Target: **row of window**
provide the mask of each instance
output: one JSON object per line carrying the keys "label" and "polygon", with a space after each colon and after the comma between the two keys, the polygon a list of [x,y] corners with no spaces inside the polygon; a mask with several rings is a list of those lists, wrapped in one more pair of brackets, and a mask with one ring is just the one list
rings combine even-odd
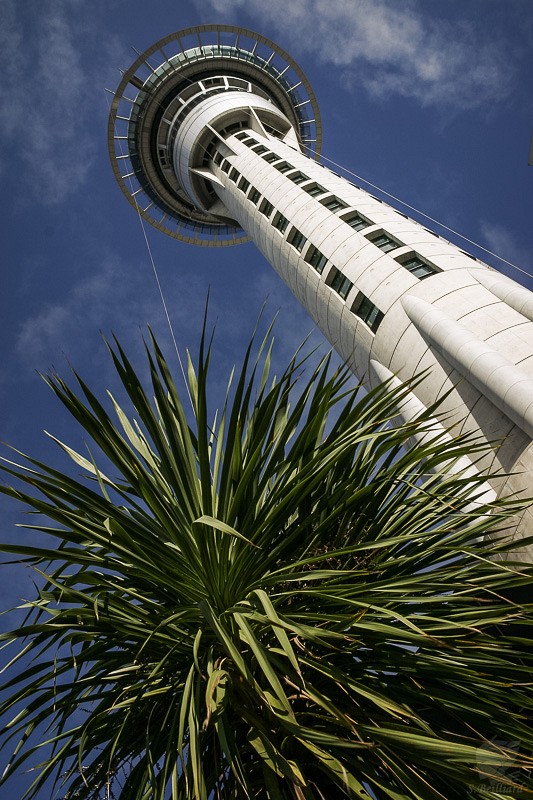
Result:
{"label": "row of window", "polygon": [[[241,131],[235,136],[250,148],[258,152],[258,147],[262,148],[260,152],[265,153],[262,157],[270,163],[281,159],[278,155],[268,150],[253,137],[249,135],[246,131]],[[328,192],[325,188],[318,184],[314,183],[311,186],[303,187],[307,192],[313,196],[319,195]],[[312,180],[301,172],[297,172],[287,176],[294,182],[299,183]],[[276,169],[282,167],[279,171],[288,172],[290,167],[287,162],[283,162],[283,165],[276,165]],[[431,265],[431,271],[417,277],[425,277],[440,271]],[[476,261],[478,260],[475,256],[461,249],[461,253]],[[426,228],[424,230],[434,236],[442,239],[443,237],[433,231]],[[396,209],[396,213],[407,219],[410,217]],[[370,195],[375,200],[380,203],[384,203],[380,198]],[[357,189],[361,188],[355,183],[347,181]],[[348,207],[341,201],[342,205],[334,210],[338,210],[342,207]],[[368,225],[375,224],[367,221],[362,227]],[[342,177],[339,173],[333,172],[333,174]],[[275,132],[279,139],[279,132]],[[402,246],[399,242],[396,246]],[[342,217],[345,221],[349,221]]]}
{"label": "row of window", "polygon": [[[241,131],[236,137],[244,143],[270,163],[280,161],[273,165],[277,170],[285,174],[295,184],[309,183],[301,188],[312,196],[328,195],[318,201],[335,214],[348,208],[348,204],[337,196],[331,194],[322,186],[300,171],[256,140],[245,131]],[[421,280],[439,271],[435,266],[412,254],[408,254],[407,258],[399,258],[399,263],[416,277]],[[369,241],[384,252],[389,252],[404,245],[385,232],[377,231],[367,237]],[[375,224],[355,211],[345,215],[339,215],[342,220],[355,230],[359,232]],[[223,171],[227,171],[229,166]]]}
{"label": "row of window", "polygon": [[[289,225],[288,219],[280,212],[276,212],[272,203],[266,198],[262,197],[260,193],[244,176],[240,176],[237,170],[222,162],[221,167],[228,176],[267,219],[271,219],[271,223],[274,228],[284,235]],[[351,307],[351,311],[364,321],[375,334],[384,314],[364,295],[359,291]],[[345,300],[354,285],[342,272],[332,265],[327,280],[327,285]],[[328,262],[327,258],[316,246],[309,244],[304,255],[304,260],[320,274],[322,274]],[[308,243],[307,238],[296,226],[292,226],[285,240],[301,254]]]}
{"label": "row of window", "polygon": [[[253,149],[269,161],[281,161],[273,166],[283,173],[291,173],[286,176],[296,184],[311,182],[301,188],[313,196],[328,195],[319,201],[334,214],[349,207],[344,201],[328,192],[324,187],[314,182],[306,175],[278,157],[243,131],[236,136],[242,140],[249,140]],[[273,204],[261,195],[261,193],[224,158],[218,151],[213,159],[219,166],[266,218],[271,220],[273,227],[284,235],[289,225],[288,219],[280,212],[273,214],[275,210]],[[384,315],[366,296],[359,292],[350,310],[366,323],[371,330],[375,333]],[[419,279],[423,279],[439,271],[434,266],[424,261],[412,252],[397,259],[400,264]],[[339,270],[333,264],[327,276],[327,284],[345,301],[354,284]],[[389,252],[403,245],[383,231],[376,231],[367,238],[384,252]],[[310,245],[304,255],[304,260],[308,263],[321,275],[329,260],[314,245]],[[374,224],[355,211],[339,217],[358,232]],[[293,226],[287,237],[287,242],[301,254],[308,241],[302,232]]]}

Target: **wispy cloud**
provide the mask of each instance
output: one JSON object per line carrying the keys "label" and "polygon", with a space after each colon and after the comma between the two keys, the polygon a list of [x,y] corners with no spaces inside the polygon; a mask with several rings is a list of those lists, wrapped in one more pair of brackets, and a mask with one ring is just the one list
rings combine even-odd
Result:
{"label": "wispy cloud", "polygon": [[510,90],[513,72],[508,50],[498,40],[496,32],[481,38],[476,26],[463,20],[455,23],[433,17],[422,3],[405,2],[400,5],[394,0],[294,0],[288,4],[283,0],[208,0],[215,11],[227,13],[241,9],[269,23],[282,34],[291,29],[297,32],[291,52],[311,52],[317,55],[321,62],[343,68],[343,80],[347,88],[363,88],[373,96],[384,97],[395,95],[414,99],[425,105],[435,105],[461,109],[474,108],[505,97]]}
{"label": "wispy cloud", "polygon": [[50,204],[59,203],[81,187],[92,165],[95,153],[94,143],[87,131],[90,116],[94,114],[103,92],[102,71],[98,64],[89,60],[90,40],[96,34],[83,25],[77,12],[82,7],[78,0],[25,0],[24,4],[17,0],[3,0],[0,4],[0,71],[2,75],[2,90],[0,94],[0,129],[5,170],[8,162],[19,171],[19,189],[34,193],[42,202]]}
{"label": "wispy cloud", "polygon": [[[116,334],[126,348],[139,355],[142,348],[141,337],[150,325],[165,348],[173,346],[158,290],[149,266],[141,255],[138,262],[133,264],[116,254],[109,254],[88,270],[88,277],[78,281],[54,303],[44,305],[21,323],[15,347],[17,355],[24,366],[45,370],[62,355],[75,365],[82,363],[100,369],[108,360],[103,349],[96,348],[99,329],[107,335]],[[240,358],[242,342],[248,340],[254,320],[248,309],[259,309],[266,300],[265,325],[280,310],[283,320],[283,357],[289,356],[313,327],[309,318],[293,299],[282,283],[269,269],[259,270],[254,281],[228,305],[228,299],[212,293],[209,302],[209,322],[217,327],[217,339],[228,352],[235,348],[236,358]],[[188,270],[186,279],[177,281],[174,269],[170,275],[164,266],[159,275],[179,348],[196,345],[206,303],[208,284],[205,273]]]}
{"label": "wispy cloud", "polygon": [[512,234],[501,224],[482,221],[480,225],[482,240],[490,251],[515,266],[517,270],[502,262],[493,262],[497,268],[528,288],[533,289],[533,263],[530,252],[516,243],[516,236]]}
{"label": "wispy cloud", "polygon": [[[23,362],[39,369],[44,369],[62,353],[73,364],[84,362],[93,366],[103,353],[94,351],[99,329],[108,335],[114,334],[129,341],[136,338],[140,347],[140,336],[135,337],[135,332],[141,330],[145,333],[147,324],[162,328],[163,313],[156,287],[141,256],[138,263],[132,264],[115,254],[108,254],[96,265],[92,265],[89,276],[78,281],[55,303],[42,306],[37,313],[28,317],[22,322],[16,344],[17,354]],[[188,317],[206,296],[204,286],[195,287],[192,281],[185,287],[180,287],[180,302],[176,302],[174,285],[169,291],[167,301],[170,306],[174,322],[178,328],[186,324]]]}
{"label": "wispy cloud", "polygon": [[[114,369],[98,330],[102,331],[108,339],[115,334],[147,386],[150,380],[142,343],[149,325],[172,366],[179,386],[181,382],[179,366],[157,288],[142,257],[133,265],[118,255],[109,254],[87,278],[78,282],[55,303],[44,306],[21,323],[15,346],[18,366],[6,376],[6,391],[14,383],[35,381],[35,369],[44,372],[55,370],[68,379],[69,363],[84,376],[92,375],[91,384],[101,395],[104,387],[120,393]],[[260,339],[279,310],[279,318],[274,330],[276,342],[272,367],[273,374],[278,374],[310,333],[305,352],[319,347],[323,354],[330,346],[283,284],[270,270],[257,270],[253,281],[232,298],[214,292],[209,299],[208,328],[215,328],[214,356],[210,371],[211,395],[216,403],[222,403],[231,366],[240,362],[262,305],[266,304],[258,335]],[[160,278],[182,362],[186,361],[186,347],[196,352],[207,298],[207,281],[204,273],[188,270],[186,279],[177,281],[174,269],[170,272],[163,267],[160,271]]]}

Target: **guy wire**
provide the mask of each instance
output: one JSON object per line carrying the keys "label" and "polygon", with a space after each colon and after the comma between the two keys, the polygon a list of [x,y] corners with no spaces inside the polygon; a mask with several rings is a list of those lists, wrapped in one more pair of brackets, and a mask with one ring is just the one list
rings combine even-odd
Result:
{"label": "guy wire", "polygon": [[[129,179],[131,194],[135,202],[135,206],[148,253],[153,272],[158,289],[164,312],[168,325],[187,393],[191,407],[194,413],[194,406],[182,360],[180,354],[172,323],[158,273],[152,251],[149,242],[137,199],[134,195],[131,176]],[[121,155],[124,155],[122,144],[122,140],[118,140]],[[111,106],[111,101],[107,98],[110,112]]]}

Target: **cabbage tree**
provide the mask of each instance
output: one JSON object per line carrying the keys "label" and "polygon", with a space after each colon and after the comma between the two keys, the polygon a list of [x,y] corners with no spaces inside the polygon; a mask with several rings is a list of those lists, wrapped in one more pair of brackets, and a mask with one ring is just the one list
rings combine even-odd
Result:
{"label": "cabbage tree", "polygon": [[[466,455],[475,460],[481,446],[470,437],[422,436],[432,426],[432,411],[409,423],[398,423],[396,412],[408,388],[382,387],[361,397],[345,372],[332,370],[327,357],[312,369],[298,353],[279,378],[271,376],[271,333],[260,343],[252,342],[214,413],[208,379],[213,348],[203,335],[196,364],[189,358],[188,383],[193,409],[192,415],[153,336],[145,348],[152,385],[146,388],[117,341],[108,348],[128,400],[100,399],[76,372],[71,383],[54,374],[47,378],[50,387],[94,443],[84,455],[59,442],[76,467],[62,472],[18,453],[3,461],[8,483],[1,490],[37,513],[21,528],[19,542],[3,549],[35,567],[42,585],[19,628],[4,635],[6,662],[14,651],[4,686],[2,743],[8,764],[1,782],[38,761],[41,765],[25,798],[40,798],[43,785],[54,775],[61,797],[132,800],[207,800],[213,798],[439,800],[533,796],[531,605],[509,599],[532,585],[532,569],[514,561],[504,536],[517,503],[480,505],[484,480],[448,468]],[[41,546],[26,544],[25,527],[43,533]]]}

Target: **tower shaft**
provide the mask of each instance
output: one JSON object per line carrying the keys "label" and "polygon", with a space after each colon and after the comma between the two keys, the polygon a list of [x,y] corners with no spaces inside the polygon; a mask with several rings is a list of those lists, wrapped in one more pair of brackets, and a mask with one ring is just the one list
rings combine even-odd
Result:
{"label": "tower shaft", "polygon": [[[369,389],[394,375],[404,382],[427,370],[429,375],[413,389],[419,412],[445,395],[438,414],[452,433],[480,431],[495,446],[477,465],[481,470],[526,471],[511,478],[491,478],[494,491],[527,491],[532,479],[533,391],[533,330],[531,294],[399,212],[274,137],[246,129],[219,145],[213,161],[214,188],[228,215],[238,221],[362,383]],[[520,529],[527,531],[531,521],[527,514]]]}

